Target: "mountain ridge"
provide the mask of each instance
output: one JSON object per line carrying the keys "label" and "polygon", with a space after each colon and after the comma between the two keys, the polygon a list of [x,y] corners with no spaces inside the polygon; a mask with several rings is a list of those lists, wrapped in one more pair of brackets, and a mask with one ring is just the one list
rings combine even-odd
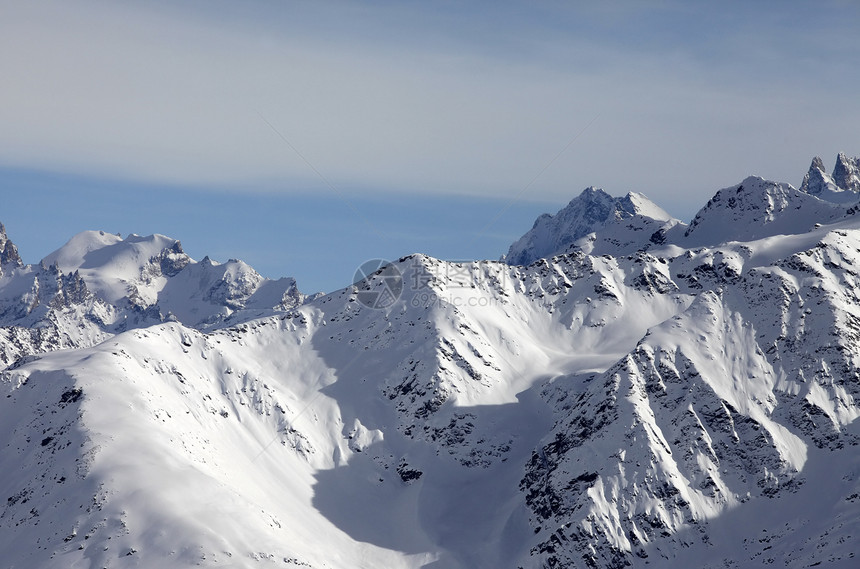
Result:
{"label": "mountain ridge", "polygon": [[179,241],[162,235],[139,236],[133,233],[125,238],[101,231],[85,231],[74,236],[64,245],[34,265],[24,265],[13,242],[0,230],[0,246],[7,261],[0,265],[0,336],[7,338],[0,346],[0,362],[9,365],[17,358],[49,350],[92,346],[122,331],[170,320],[181,320],[196,328],[207,329],[286,311],[310,298],[299,291],[295,279],[287,277],[276,280],[264,278],[248,265],[235,259],[221,265],[207,258],[198,263],[185,254]]}
{"label": "mountain ridge", "polygon": [[241,261],[192,261],[171,238],[87,233],[39,265],[8,262],[0,279],[0,343],[7,366],[0,374],[1,479],[0,548],[9,567],[261,567],[467,569],[583,567],[854,567],[860,515],[860,426],[860,218],[857,207],[753,176],[717,192],[689,225],[663,216],[635,193],[618,199],[592,188],[579,204],[593,204],[593,215],[573,210],[535,222],[571,221],[562,248],[525,264],[502,261],[447,262],[420,254],[407,255],[333,294],[304,297],[288,282],[263,280]]}

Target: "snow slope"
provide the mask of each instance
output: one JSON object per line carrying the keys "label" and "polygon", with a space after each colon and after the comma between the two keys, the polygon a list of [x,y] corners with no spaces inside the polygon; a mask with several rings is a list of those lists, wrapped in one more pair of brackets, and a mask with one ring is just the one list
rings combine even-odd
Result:
{"label": "snow slope", "polygon": [[[825,472],[828,460],[852,460],[858,440],[849,428],[860,413],[858,406],[858,292],[854,263],[860,250],[856,220],[850,229],[830,231],[806,242],[811,247],[762,265],[746,261],[740,270],[714,260],[727,257],[727,250],[673,262],[679,288],[701,286],[702,290],[687,310],[649,330],[630,353],[579,392],[561,384],[550,391],[563,418],[557,422],[547,444],[534,454],[524,484],[543,541],[536,550],[548,566],[642,566],[675,566],[677,552],[693,548],[720,567],[727,559],[744,567],[764,562],[763,550],[745,542],[717,542],[710,526],[729,512],[743,509],[750,521],[746,538],[765,529],[795,561],[786,565],[798,567],[835,558],[850,567],[855,545],[843,541],[852,530],[810,535],[806,531],[822,531],[821,524],[840,525],[840,507],[824,519],[810,519],[795,494],[814,500],[815,488],[826,483],[855,520],[858,512],[848,507],[857,484],[851,472]],[[761,512],[770,509],[772,501],[795,504],[788,526],[759,525]],[[768,241],[748,243],[750,259],[767,259]],[[811,470],[817,474],[810,488],[808,475]]]}
{"label": "snow slope", "polygon": [[[528,455],[551,425],[547,406],[534,388],[561,373],[583,373],[605,368],[652,325],[683,309],[688,299],[670,294],[660,297],[604,278],[605,261],[580,256],[525,271],[499,263],[477,263],[456,267],[416,254],[397,263],[407,281],[429,282],[383,312],[360,305],[355,287],[315,300],[287,316],[271,317],[205,335],[174,322],[127,332],[91,349],[50,354],[6,372],[7,397],[2,402],[11,444],[3,454],[4,466],[21,473],[3,488],[13,499],[0,518],[7,541],[0,548],[18,552],[13,567],[119,566],[130,551],[140,567],[184,566],[199,562],[234,567],[307,563],[314,567],[499,567],[513,555],[526,555],[527,513],[518,485]],[[617,291],[617,296],[583,299],[602,285]],[[457,287],[465,273],[477,288]],[[625,313],[618,299],[637,309]]]}

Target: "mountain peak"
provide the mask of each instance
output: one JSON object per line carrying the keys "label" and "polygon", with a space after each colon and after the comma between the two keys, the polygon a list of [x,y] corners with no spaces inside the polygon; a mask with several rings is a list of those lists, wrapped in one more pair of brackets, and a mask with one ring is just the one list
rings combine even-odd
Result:
{"label": "mountain peak", "polygon": [[836,163],[833,172],[833,180],[838,188],[856,193],[860,191],[860,157],[852,158],[848,157],[845,153],[840,152],[837,157]]}
{"label": "mountain peak", "polygon": [[812,160],[812,165],[811,163],[810,169],[815,168],[821,171],[821,172],[825,172],[825,169],[823,161],[821,157],[819,156],[815,156]]}
{"label": "mountain peak", "polygon": [[18,253],[17,248],[13,242],[8,239],[5,228],[1,222],[0,224],[0,266],[7,265],[11,265],[15,267],[20,267],[24,265]]}
{"label": "mountain peak", "polygon": [[[685,232],[683,246],[715,245],[731,241],[748,241],[781,234],[798,234],[807,232],[813,222],[827,222],[845,215],[845,208],[834,203],[835,199],[820,198],[808,192],[796,189],[787,183],[779,183],[750,175],[739,184],[719,190],[696,215]],[[814,160],[812,170],[820,172]]]}
{"label": "mountain peak", "polygon": [[664,222],[673,218],[644,195],[632,192],[621,198],[616,198],[599,188],[589,186],[554,215],[544,214],[538,217],[531,230],[524,235],[510,247],[506,260],[509,265],[527,265],[538,259],[564,252],[573,244],[584,237],[619,221],[637,217]]}
{"label": "mountain peak", "polygon": [[618,201],[621,210],[630,215],[640,215],[661,221],[668,221],[673,219],[672,216],[649,199],[643,194],[635,192],[628,192],[626,196]]}
{"label": "mountain peak", "polygon": [[850,158],[844,153],[840,152],[837,157],[832,176],[827,174],[821,157],[816,156],[813,160],[807,173],[804,178],[800,188],[801,191],[831,202],[842,203],[856,201],[857,195],[860,191],[860,158]]}
{"label": "mountain peak", "polygon": [[813,195],[820,195],[828,192],[839,191],[831,176],[827,175],[822,158],[816,155],[813,159],[809,169],[802,182],[800,190]]}
{"label": "mountain peak", "polygon": [[595,186],[589,186],[583,190],[577,198],[573,198],[572,202],[577,199],[592,200],[598,200],[603,201],[612,199],[612,196],[602,189]]}

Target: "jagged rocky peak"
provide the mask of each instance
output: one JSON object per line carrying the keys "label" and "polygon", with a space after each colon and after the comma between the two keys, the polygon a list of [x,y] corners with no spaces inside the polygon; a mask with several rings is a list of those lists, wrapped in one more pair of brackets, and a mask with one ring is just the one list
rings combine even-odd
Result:
{"label": "jagged rocky peak", "polygon": [[629,192],[625,197],[615,198],[599,188],[589,187],[554,215],[544,214],[537,218],[532,229],[511,246],[505,260],[511,265],[527,265],[539,259],[551,256],[565,251],[578,240],[590,234],[603,229],[615,222],[638,217],[661,221],[670,221],[672,217],[642,194]]}
{"label": "jagged rocky peak", "polygon": [[857,198],[856,194],[860,192],[860,157],[856,158],[849,157],[844,153],[839,153],[836,160],[832,175],[828,175],[821,158],[817,156],[813,159],[812,163],[801,185],[801,191],[829,201],[842,202],[852,201]]}
{"label": "jagged rocky peak", "polygon": [[163,249],[157,257],[162,273],[166,276],[174,276],[191,262],[191,258],[183,251],[180,241],[176,240],[173,244]]}
{"label": "jagged rocky peak", "polygon": [[800,190],[813,195],[820,195],[829,191],[839,191],[832,177],[826,173],[823,161],[819,155],[813,158],[809,169],[803,180]]}
{"label": "jagged rocky peak", "polygon": [[833,172],[833,180],[838,188],[856,193],[860,191],[860,157],[849,158],[845,153],[840,152],[837,157],[836,163]]}
{"label": "jagged rocky peak", "polygon": [[0,266],[11,265],[15,267],[20,267],[24,265],[18,253],[17,248],[13,242],[7,237],[5,226],[0,222]]}

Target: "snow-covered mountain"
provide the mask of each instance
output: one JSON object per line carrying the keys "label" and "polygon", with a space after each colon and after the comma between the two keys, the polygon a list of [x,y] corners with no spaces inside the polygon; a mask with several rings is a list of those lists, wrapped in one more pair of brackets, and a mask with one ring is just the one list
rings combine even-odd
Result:
{"label": "snow-covered mountain", "polygon": [[839,153],[832,176],[827,174],[821,157],[815,157],[801,185],[801,190],[826,200],[836,202],[856,202],[860,191],[860,158],[849,158],[843,153]]}
{"label": "snow-covered mountain", "polygon": [[850,158],[843,153],[839,153],[833,172],[833,179],[836,186],[844,191],[850,191],[856,193],[860,192],[860,157]]}
{"label": "snow-covered mountain", "polygon": [[65,245],[42,260],[42,265],[55,266],[65,274],[77,273],[96,297],[116,306],[151,313],[161,319],[177,319],[194,328],[208,328],[226,321],[234,322],[241,319],[290,309],[302,303],[306,297],[298,291],[294,278],[284,278],[274,281],[264,278],[242,261],[232,259],[223,265],[206,258],[197,263],[183,252],[180,242],[162,235],[139,236],[132,234],[126,238],[98,231],[86,231],[75,236]]}
{"label": "snow-covered mountain", "polygon": [[[306,299],[280,281],[264,281],[242,263],[192,262],[171,238],[81,234],[36,266],[25,266],[10,253],[0,282],[10,308],[5,331],[59,330],[67,344],[27,344],[28,354],[0,373],[0,488],[7,498],[0,511],[0,546],[4,567],[238,567],[389,568],[856,567],[860,524],[860,217],[855,206],[758,178],[751,178],[717,193],[687,226],[633,193],[619,200],[590,189],[555,216],[540,218],[518,254],[529,256],[551,242],[562,248],[525,265],[503,262],[449,263],[418,254],[401,258],[361,282],[333,293]],[[75,345],[70,331],[76,324],[100,332]],[[14,252],[4,234],[0,249]]]}
{"label": "snow-covered mountain", "polygon": [[122,331],[143,327],[167,320],[178,320],[194,328],[205,329],[287,311],[307,300],[292,278],[266,279],[243,262],[235,260],[220,264],[206,258],[198,263],[184,253],[179,241],[160,235],[122,237],[99,231],[86,231],[75,236],[66,244],[35,265],[24,265],[17,253],[17,249],[0,225],[0,364],[9,365],[20,357],[58,349],[92,346]]}
{"label": "snow-covered mountain", "polygon": [[794,188],[790,184],[773,182],[751,175],[740,184],[718,191],[696,215],[684,232],[683,236],[671,236],[666,240],[685,247],[712,246],[732,241],[749,241],[777,235],[789,235],[808,232],[817,223],[826,223],[845,216],[849,206],[832,202]]}
{"label": "snow-covered mountain", "polygon": [[615,198],[600,189],[588,187],[555,215],[543,214],[536,220],[532,229],[511,246],[505,258],[506,262],[515,265],[528,265],[536,260],[565,252],[573,246],[585,252],[600,255],[611,251],[617,254],[628,254],[643,248],[650,236],[659,230],[666,231],[679,223],[658,206],[641,194],[629,192],[624,198]]}

